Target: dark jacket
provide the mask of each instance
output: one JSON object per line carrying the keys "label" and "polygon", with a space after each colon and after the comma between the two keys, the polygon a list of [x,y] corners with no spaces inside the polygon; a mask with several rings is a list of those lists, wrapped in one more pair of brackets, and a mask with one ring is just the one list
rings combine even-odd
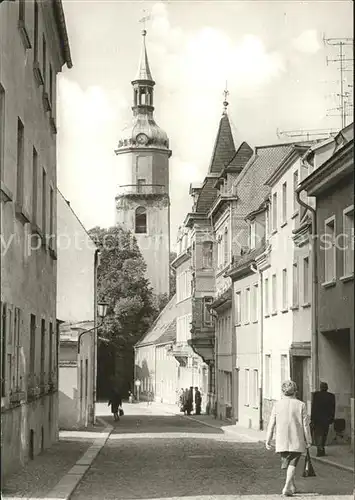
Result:
{"label": "dark jacket", "polygon": [[312,406],[311,411],[311,420],[312,424],[317,425],[323,425],[328,426],[334,421],[335,413],[335,395],[326,391],[316,391],[313,396]]}
{"label": "dark jacket", "polygon": [[114,392],[111,396],[110,401],[109,399],[108,405],[111,405],[111,412],[114,413],[118,413],[118,409],[121,405],[122,407],[122,399],[119,393]]}
{"label": "dark jacket", "polygon": [[195,404],[197,405],[201,405],[202,399],[201,392],[199,391],[195,391]]}

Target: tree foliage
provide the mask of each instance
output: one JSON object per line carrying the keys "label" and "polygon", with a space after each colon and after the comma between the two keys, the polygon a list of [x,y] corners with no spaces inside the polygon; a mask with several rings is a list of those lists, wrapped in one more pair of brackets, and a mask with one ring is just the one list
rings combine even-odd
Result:
{"label": "tree foliage", "polygon": [[108,303],[107,317],[102,328],[101,335],[112,341],[118,346],[133,346],[151,325],[158,312],[156,299],[153,294],[149,281],[145,278],[146,265],[133,234],[117,226],[106,229],[95,227],[89,233],[100,250],[100,265],[98,269],[98,301],[102,300]]}

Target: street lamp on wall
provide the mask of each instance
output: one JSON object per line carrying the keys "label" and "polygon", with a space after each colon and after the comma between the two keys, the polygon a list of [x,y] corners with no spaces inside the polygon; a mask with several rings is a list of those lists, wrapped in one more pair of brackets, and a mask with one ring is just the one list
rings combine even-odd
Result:
{"label": "street lamp on wall", "polygon": [[106,317],[108,304],[104,302],[100,302],[99,304],[98,302],[97,313],[98,315],[101,319],[101,323],[92,328],[81,333],[78,338],[78,349],[77,351],[80,355],[81,337],[86,334],[90,333],[98,328],[103,325],[105,315]]}

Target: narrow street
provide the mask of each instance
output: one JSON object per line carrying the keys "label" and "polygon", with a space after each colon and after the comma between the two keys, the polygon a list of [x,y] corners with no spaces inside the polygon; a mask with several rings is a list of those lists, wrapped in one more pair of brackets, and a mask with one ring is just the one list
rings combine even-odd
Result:
{"label": "narrow street", "polygon": [[[114,427],[109,439],[71,497],[73,500],[86,499],[166,499],[179,498],[230,499],[242,497],[249,498],[277,498],[281,493],[283,478],[278,457],[274,453],[266,451],[262,444],[241,442],[235,437],[226,436],[221,430],[215,429],[186,418],[156,411],[144,405],[125,405],[125,414],[118,423],[114,423],[111,416],[102,417]],[[353,489],[352,473],[340,470],[315,462],[316,478],[298,478],[299,493],[294,497],[299,499],[312,497],[350,499]],[[298,472],[302,471],[303,460]]]}

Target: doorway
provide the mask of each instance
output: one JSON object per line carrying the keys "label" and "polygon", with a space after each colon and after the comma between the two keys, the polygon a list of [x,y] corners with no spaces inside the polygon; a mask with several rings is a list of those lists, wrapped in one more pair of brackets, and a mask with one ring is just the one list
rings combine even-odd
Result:
{"label": "doorway", "polygon": [[34,459],[34,430],[32,429],[30,430],[29,441],[29,459],[32,460]]}

